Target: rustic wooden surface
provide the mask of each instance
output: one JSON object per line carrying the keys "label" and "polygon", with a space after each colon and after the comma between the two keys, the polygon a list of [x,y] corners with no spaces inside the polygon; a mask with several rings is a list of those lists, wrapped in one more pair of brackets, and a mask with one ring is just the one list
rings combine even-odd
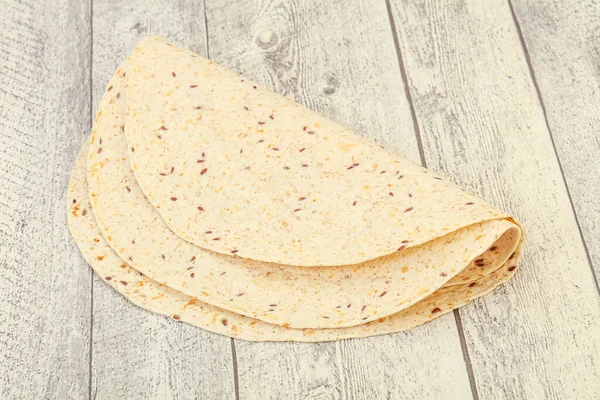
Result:
{"label": "rustic wooden surface", "polygon": [[0,398],[14,399],[45,398],[88,398],[90,377],[91,271],[81,257],[66,227],[66,193],[71,167],[91,124],[90,84],[90,53],[91,43],[89,7],[78,2],[66,0],[51,2],[17,2],[1,0],[0,5],[0,185]]}
{"label": "rustic wooden surface", "polygon": [[[0,0],[0,257],[0,399],[42,398],[53,399],[406,399],[592,399],[600,397],[600,160],[600,46],[600,6],[593,1],[527,0],[387,0],[172,1],[163,0],[23,1]],[[87,133],[105,85],[118,64],[146,34],[158,34],[283,93],[445,176],[513,214],[525,224],[527,238],[523,262],[515,279],[470,305],[409,332],[372,338],[316,344],[242,342],[215,335],[136,308],[94,277],[79,255],[66,227],[64,199],[72,162]]]}

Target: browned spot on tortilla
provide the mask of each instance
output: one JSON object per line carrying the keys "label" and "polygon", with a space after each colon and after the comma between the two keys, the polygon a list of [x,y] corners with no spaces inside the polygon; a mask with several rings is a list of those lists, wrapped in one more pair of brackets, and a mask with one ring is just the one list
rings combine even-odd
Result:
{"label": "browned spot on tortilla", "polygon": [[197,304],[197,303],[196,299],[190,299],[184,306],[183,308],[185,309],[186,308],[189,306],[191,306]]}

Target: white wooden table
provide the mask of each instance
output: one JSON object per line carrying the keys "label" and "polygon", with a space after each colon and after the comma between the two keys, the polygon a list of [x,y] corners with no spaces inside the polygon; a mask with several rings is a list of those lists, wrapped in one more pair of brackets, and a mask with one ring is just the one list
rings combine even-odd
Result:
{"label": "white wooden table", "polygon": [[[169,1],[165,0],[0,0],[0,399],[562,399],[599,399],[600,389],[600,3],[592,0],[311,0],[246,1],[218,0]],[[65,193],[74,157],[89,132],[103,89],[116,67],[143,36],[159,34],[294,99],[428,167],[517,216],[527,231],[524,259],[516,278],[470,305],[409,332],[365,339],[316,344],[252,343],[229,339],[135,308],[93,275],[79,254],[66,226]]]}

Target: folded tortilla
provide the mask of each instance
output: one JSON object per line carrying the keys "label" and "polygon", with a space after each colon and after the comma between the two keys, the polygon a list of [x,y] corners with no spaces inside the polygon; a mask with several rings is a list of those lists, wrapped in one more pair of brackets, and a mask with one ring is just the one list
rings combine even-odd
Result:
{"label": "folded tortilla", "polygon": [[[272,93],[192,53],[177,48],[160,38],[150,37],[142,41],[113,77],[102,99],[87,152],[74,169],[70,193],[80,201],[71,204],[70,227],[83,255],[98,273],[133,302],[152,311],[168,315],[215,332],[250,340],[290,340],[313,341],[365,336],[404,330],[425,322],[490,291],[514,274],[522,240],[522,228],[509,216],[416,165],[393,154],[288,99]],[[88,191],[93,214],[74,210]]]}

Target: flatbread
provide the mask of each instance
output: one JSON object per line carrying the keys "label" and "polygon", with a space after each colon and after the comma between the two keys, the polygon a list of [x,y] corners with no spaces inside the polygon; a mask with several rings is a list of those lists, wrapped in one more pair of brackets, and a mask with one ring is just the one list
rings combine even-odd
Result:
{"label": "flatbread", "polygon": [[523,240],[522,227],[507,214],[412,163],[379,147],[320,115],[185,50],[179,49],[160,38],[150,37],[143,40],[113,76],[102,99],[89,142],[82,149],[71,178],[68,199],[70,228],[81,253],[102,279],[138,306],[211,331],[247,340],[291,341],[319,341],[375,335],[405,330],[428,321],[485,294],[514,275]]}
{"label": "flatbread", "polygon": [[401,252],[356,265],[306,268],[266,263],[208,251],[184,240],[172,232],[145,197],[129,167],[126,154],[127,145],[123,132],[127,125],[124,115],[125,104],[129,102],[122,81],[128,69],[124,65],[113,77],[102,100],[92,135],[87,167],[91,201],[98,225],[108,243],[119,256],[145,275],[180,292],[226,310],[274,324],[295,328],[335,328],[361,325],[399,312],[422,300],[443,286],[472,281],[488,274],[500,267],[516,248],[520,238],[520,228],[509,220],[497,219],[477,223]]}
{"label": "flatbread", "polygon": [[158,37],[148,37],[137,46],[130,57],[126,77],[127,114],[125,128],[131,165],[137,181],[150,202],[173,232],[197,246],[224,254],[235,254],[239,257],[304,267],[350,265],[375,259],[430,242],[440,237],[478,223],[494,219],[509,219],[508,215],[415,164],[390,152],[316,113],[186,50],[180,49]]}
{"label": "flatbread", "polygon": [[212,332],[244,340],[259,341],[291,341],[312,342],[371,336],[406,330],[429,321],[467,303],[473,299],[485,294],[512,277],[516,271],[513,265],[518,255],[513,256],[503,267],[480,279],[465,285],[459,285],[443,288],[411,307],[395,315],[355,327],[335,329],[294,329],[273,325],[214,307],[156,282],[134,269],[121,259],[107,244],[95,221],[89,201],[86,177],[86,159],[89,143],[85,142],[73,169],[67,197],[68,223],[76,243],[85,259],[105,282],[137,306],[190,324]]}

